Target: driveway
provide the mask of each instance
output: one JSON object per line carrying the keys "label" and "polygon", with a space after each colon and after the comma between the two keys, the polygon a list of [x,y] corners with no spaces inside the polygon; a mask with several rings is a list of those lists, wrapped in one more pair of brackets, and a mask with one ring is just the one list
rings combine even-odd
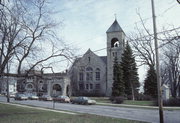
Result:
{"label": "driveway", "polygon": [[[147,109],[133,108],[129,108],[117,107],[109,106],[91,105],[81,105],[62,103],[55,103],[54,107],[59,110],[63,110],[75,112],[93,114],[117,118],[120,118],[133,120],[150,122],[157,123],[159,122],[159,111],[156,109]],[[53,108],[53,102],[45,101],[32,100],[22,101],[17,101],[13,99],[11,99],[11,102],[16,103],[22,104],[35,106],[49,108]],[[180,123],[180,117],[179,119],[180,114],[180,110],[167,110],[165,111],[164,112],[164,119],[165,123]],[[0,101],[5,102],[6,100],[6,98],[1,96],[0,97]]]}

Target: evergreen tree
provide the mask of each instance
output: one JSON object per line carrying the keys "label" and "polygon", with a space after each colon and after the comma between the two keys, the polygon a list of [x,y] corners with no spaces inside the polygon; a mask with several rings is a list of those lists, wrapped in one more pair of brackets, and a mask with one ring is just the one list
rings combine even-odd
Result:
{"label": "evergreen tree", "polygon": [[139,81],[138,73],[137,71],[137,67],[134,56],[133,55],[132,50],[128,43],[127,43],[123,54],[122,55],[122,62],[121,62],[123,73],[123,80],[125,84],[125,93],[127,96],[132,95],[133,101],[134,99],[136,94],[138,93],[140,84]]}
{"label": "evergreen tree", "polygon": [[113,73],[113,80],[112,95],[113,97],[120,96],[124,96],[124,88],[125,90],[123,79],[123,75],[122,68],[120,64],[118,64],[117,58],[116,56],[114,60]]}
{"label": "evergreen tree", "polygon": [[145,95],[149,95],[154,98],[157,98],[158,94],[157,89],[157,77],[156,72],[153,66],[151,67],[150,67],[147,73],[147,76],[144,82],[144,93]]}

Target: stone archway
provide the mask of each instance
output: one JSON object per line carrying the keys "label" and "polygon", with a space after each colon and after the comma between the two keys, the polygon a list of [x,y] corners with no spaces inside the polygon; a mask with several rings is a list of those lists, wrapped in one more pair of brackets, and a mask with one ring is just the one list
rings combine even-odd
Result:
{"label": "stone archway", "polygon": [[57,84],[54,84],[52,88],[52,96],[56,96],[54,97],[61,95],[62,95],[62,89],[61,85]]}
{"label": "stone archway", "polygon": [[26,92],[33,92],[34,88],[34,87],[33,83],[27,83],[25,86]]}

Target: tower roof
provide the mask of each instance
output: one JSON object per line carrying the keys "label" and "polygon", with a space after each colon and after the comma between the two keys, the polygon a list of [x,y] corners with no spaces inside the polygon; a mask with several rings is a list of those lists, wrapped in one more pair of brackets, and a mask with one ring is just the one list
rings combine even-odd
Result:
{"label": "tower roof", "polygon": [[115,20],[113,23],[106,32],[106,33],[115,32],[124,32],[120,26],[116,19]]}

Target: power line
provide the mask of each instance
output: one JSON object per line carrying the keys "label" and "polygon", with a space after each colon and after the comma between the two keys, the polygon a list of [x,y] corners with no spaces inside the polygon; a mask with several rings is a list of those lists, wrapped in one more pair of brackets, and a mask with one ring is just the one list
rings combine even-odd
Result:
{"label": "power line", "polygon": [[[165,14],[166,13],[177,5],[176,4],[174,4],[166,9],[160,14],[157,17],[159,17]],[[130,25],[133,25],[138,23],[142,21],[146,21],[152,19],[152,17],[148,17],[141,20],[137,21],[133,23],[128,25],[128,26],[124,26],[124,27],[129,27]],[[89,40],[94,40],[94,39],[97,39],[98,37],[100,37],[105,34],[104,33],[97,36],[83,41],[84,43],[79,43],[75,45],[84,44],[86,41],[89,41]],[[70,44],[67,45],[72,45],[75,41],[70,43]],[[110,16],[107,16],[110,17]],[[82,45],[81,46],[82,46]],[[84,45],[83,46],[84,46]]]}
{"label": "power line", "polygon": [[[160,32],[156,33],[158,34],[162,34],[161,33],[177,30],[175,29],[180,29],[180,27],[178,27],[173,29],[172,29]],[[111,47],[106,47],[99,49],[92,51],[93,52],[97,52],[101,51],[106,50]],[[73,57],[70,57],[68,58],[73,60],[81,57],[85,54],[80,54],[82,55],[78,55]],[[163,45],[162,43],[158,48],[160,48],[168,44],[169,43],[171,42],[169,40],[167,43],[166,41]],[[141,38],[149,37],[149,35],[145,36],[143,36],[137,39],[133,40],[134,41],[135,41]],[[56,62],[59,62],[68,61],[68,59],[64,59],[62,60]],[[153,36],[153,34],[150,35]]]}

